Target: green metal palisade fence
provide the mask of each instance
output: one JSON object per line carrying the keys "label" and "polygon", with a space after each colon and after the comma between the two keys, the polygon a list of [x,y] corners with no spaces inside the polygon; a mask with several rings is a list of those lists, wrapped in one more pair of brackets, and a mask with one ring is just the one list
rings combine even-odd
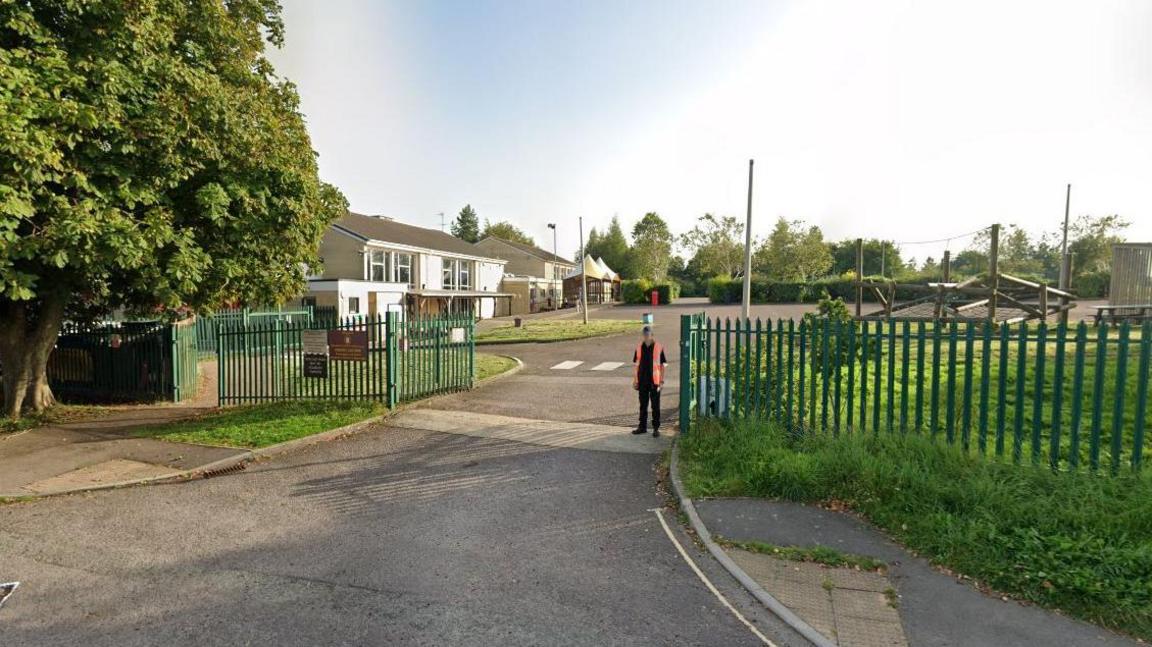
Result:
{"label": "green metal palisade fence", "polygon": [[[434,394],[472,388],[474,368],[474,323],[471,317],[437,317],[400,319],[396,312],[384,317],[349,317],[326,327],[323,321],[313,322],[276,320],[218,328],[216,343],[218,361],[220,405],[243,404],[287,400],[315,399],[375,400],[394,406],[400,401],[414,399]],[[365,360],[361,361],[329,359],[327,378],[304,377],[304,358],[301,336],[305,330],[344,330],[366,332],[368,346]]]}
{"label": "green metal palisade fence", "polygon": [[[195,327],[198,348],[202,357],[216,354],[216,338],[219,329],[245,327],[277,321],[293,323],[312,323],[320,314],[321,309],[311,306],[304,306],[294,309],[281,308],[263,310],[254,310],[247,308],[222,309],[197,317]],[[323,314],[329,314],[326,309]]]}
{"label": "green metal palisade fence", "polygon": [[687,432],[696,416],[764,419],[801,433],[870,433],[923,434],[971,452],[1020,463],[1045,464],[1055,469],[1138,470],[1142,467],[1152,365],[1152,324],[1090,327],[1083,322],[1072,327],[1042,323],[999,325],[985,322],[913,323],[905,321],[858,322],[817,319],[778,321],[712,319],[701,314],[681,316],[681,429]]}

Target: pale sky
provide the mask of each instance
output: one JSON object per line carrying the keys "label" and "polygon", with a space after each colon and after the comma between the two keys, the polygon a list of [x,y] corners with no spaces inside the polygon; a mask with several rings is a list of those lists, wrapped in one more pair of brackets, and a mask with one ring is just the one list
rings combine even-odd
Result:
{"label": "pale sky", "polygon": [[[570,256],[578,245],[577,217],[602,230],[616,212],[627,230],[647,211],[659,212],[677,235],[705,212],[744,217],[748,158],[756,159],[753,234],[764,236],[779,215],[820,225],[829,239],[879,237],[908,241],[942,238],[999,222],[1037,231],[1056,228],[1063,216],[1065,183],[1072,183],[1072,214],[1119,214],[1131,221],[1129,240],[1152,240],[1152,0],[889,2],[655,1],[651,2],[284,0],[287,46],[271,55],[279,73],[297,83],[324,179],[339,186],[358,212],[388,214],[408,223],[436,227],[471,202],[482,219],[511,221],[551,249],[549,222],[559,222],[559,253]],[[939,257],[943,244],[904,247],[905,255]]]}

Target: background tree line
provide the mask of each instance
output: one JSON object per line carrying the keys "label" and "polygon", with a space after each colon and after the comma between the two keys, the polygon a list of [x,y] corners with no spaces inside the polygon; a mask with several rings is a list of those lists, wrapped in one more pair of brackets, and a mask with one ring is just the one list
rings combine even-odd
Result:
{"label": "background tree line", "polygon": [[[676,236],[656,212],[649,212],[626,234],[616,215],[605,230],[590,229],[586,243],[587,253],[602,260],[626,279],[675,280],[685,296],[705,296],[708,281],[717,278],[743,278],[744,226],[743,219],[705,213],[691,230]],[[778,219],[768,235],[753,241],[753,276],[778,283],[802,283],[835,278],[854,279],[856,260],[855,239],[828,241],[819,227],[797,220]],[[1121,233],[1129,224],[1117,215],[1097,217],[1083,214],[1069,225],[1069,251],[1073,254],[1071,289],[1081,297],[1105,296],[1110,278],[1112,244],[1123,241]],[[1060,229],[1032,234],[1013,224],[1002,228],[1000,243],[1000,271],[1055,286],[1060,272]],[[944,272],[941,263],[945,244],[915,245],[905,252],[896,241],[868,238],[863,243],[864,275],[906,282],[940,281]],[[987,272],[990,228],[970,238],[966,245],[951,250],[950,277],[959,279]],[[467,205],[453,226],[453,233],[466,240],[476,240],[488,234],[534,244],[530,238],[505,221],[488,225],[479,235],[476,213]],[[580,250],[574,251],[573,258],[580,258]]]}

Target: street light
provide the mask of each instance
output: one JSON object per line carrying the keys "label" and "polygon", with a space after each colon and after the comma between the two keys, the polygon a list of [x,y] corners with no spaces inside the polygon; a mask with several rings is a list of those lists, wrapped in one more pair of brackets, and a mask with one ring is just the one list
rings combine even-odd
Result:
{"label": "street light", "polygon": [[[557,253],[557,227],[555,223],[548,223],[547,227],[553,230],[554,244],[553,255],[554,253],[553,265],[552,290],[552,300],[553,310],[557,310],[559,305],[556,296],[558,291],[555,286],[555,283],[557,279],[557,267],[556,263]],[[562,293],[562,285],[560,291]]]}

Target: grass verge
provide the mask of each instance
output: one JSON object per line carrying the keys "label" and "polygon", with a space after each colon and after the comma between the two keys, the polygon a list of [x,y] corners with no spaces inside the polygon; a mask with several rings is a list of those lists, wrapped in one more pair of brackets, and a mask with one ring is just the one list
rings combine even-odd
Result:
{"label": "grass verge", "polygon": [[977,457],[917,435],[828,435],[795,437],[762,422],[722,426],[705,421],[680,440],[684,482],[691,496],[758,496],[852,508],[908,547],[949,568],[972,577],[996,590],[1097,623],[1152,640],[1152,478],[1127,472],[1116,477],[1079,473],[1055,473],[1047,469],[1011,465]]}
{"label": "grass verge", "polygon": [[475,361],[476,381],[482,380],[499,375],[511,370],[517,366],[517,362],[512,358],[505,356],[486,353],[477,353],[475,357]]}
{"label": "grass verge", "polygon": [[846,553],[825,546],[805,547],[796,547],[782,546],[756,541],[738,541],[716,536],[716,542],[721,545],[750,552],[773,556],[784,560],[814,563],[837,568],[852,568],[860,570],[884,572],[887,566],[884,562],[870,557]]}
{"label": "grass verge", "polygon": [[558,320],[524,321],[522,326],[518,328],[509,325],[491,329],[478,333],[476,337],[476,344],[494,344],[540,342],[555,342],[618,334],[629,332],[638,331],[642,324],[638,321],[614,320],[590,320],[586,325],[578,320]]}
{"label": "grass verge", "polygon": [[136,429],[134,435],[180,442],[243,448],[259,448],[296,439],[348,425],[384,413],[387,408],[376,402],[316,401],[289,401],[230,408],[193,419]]}

